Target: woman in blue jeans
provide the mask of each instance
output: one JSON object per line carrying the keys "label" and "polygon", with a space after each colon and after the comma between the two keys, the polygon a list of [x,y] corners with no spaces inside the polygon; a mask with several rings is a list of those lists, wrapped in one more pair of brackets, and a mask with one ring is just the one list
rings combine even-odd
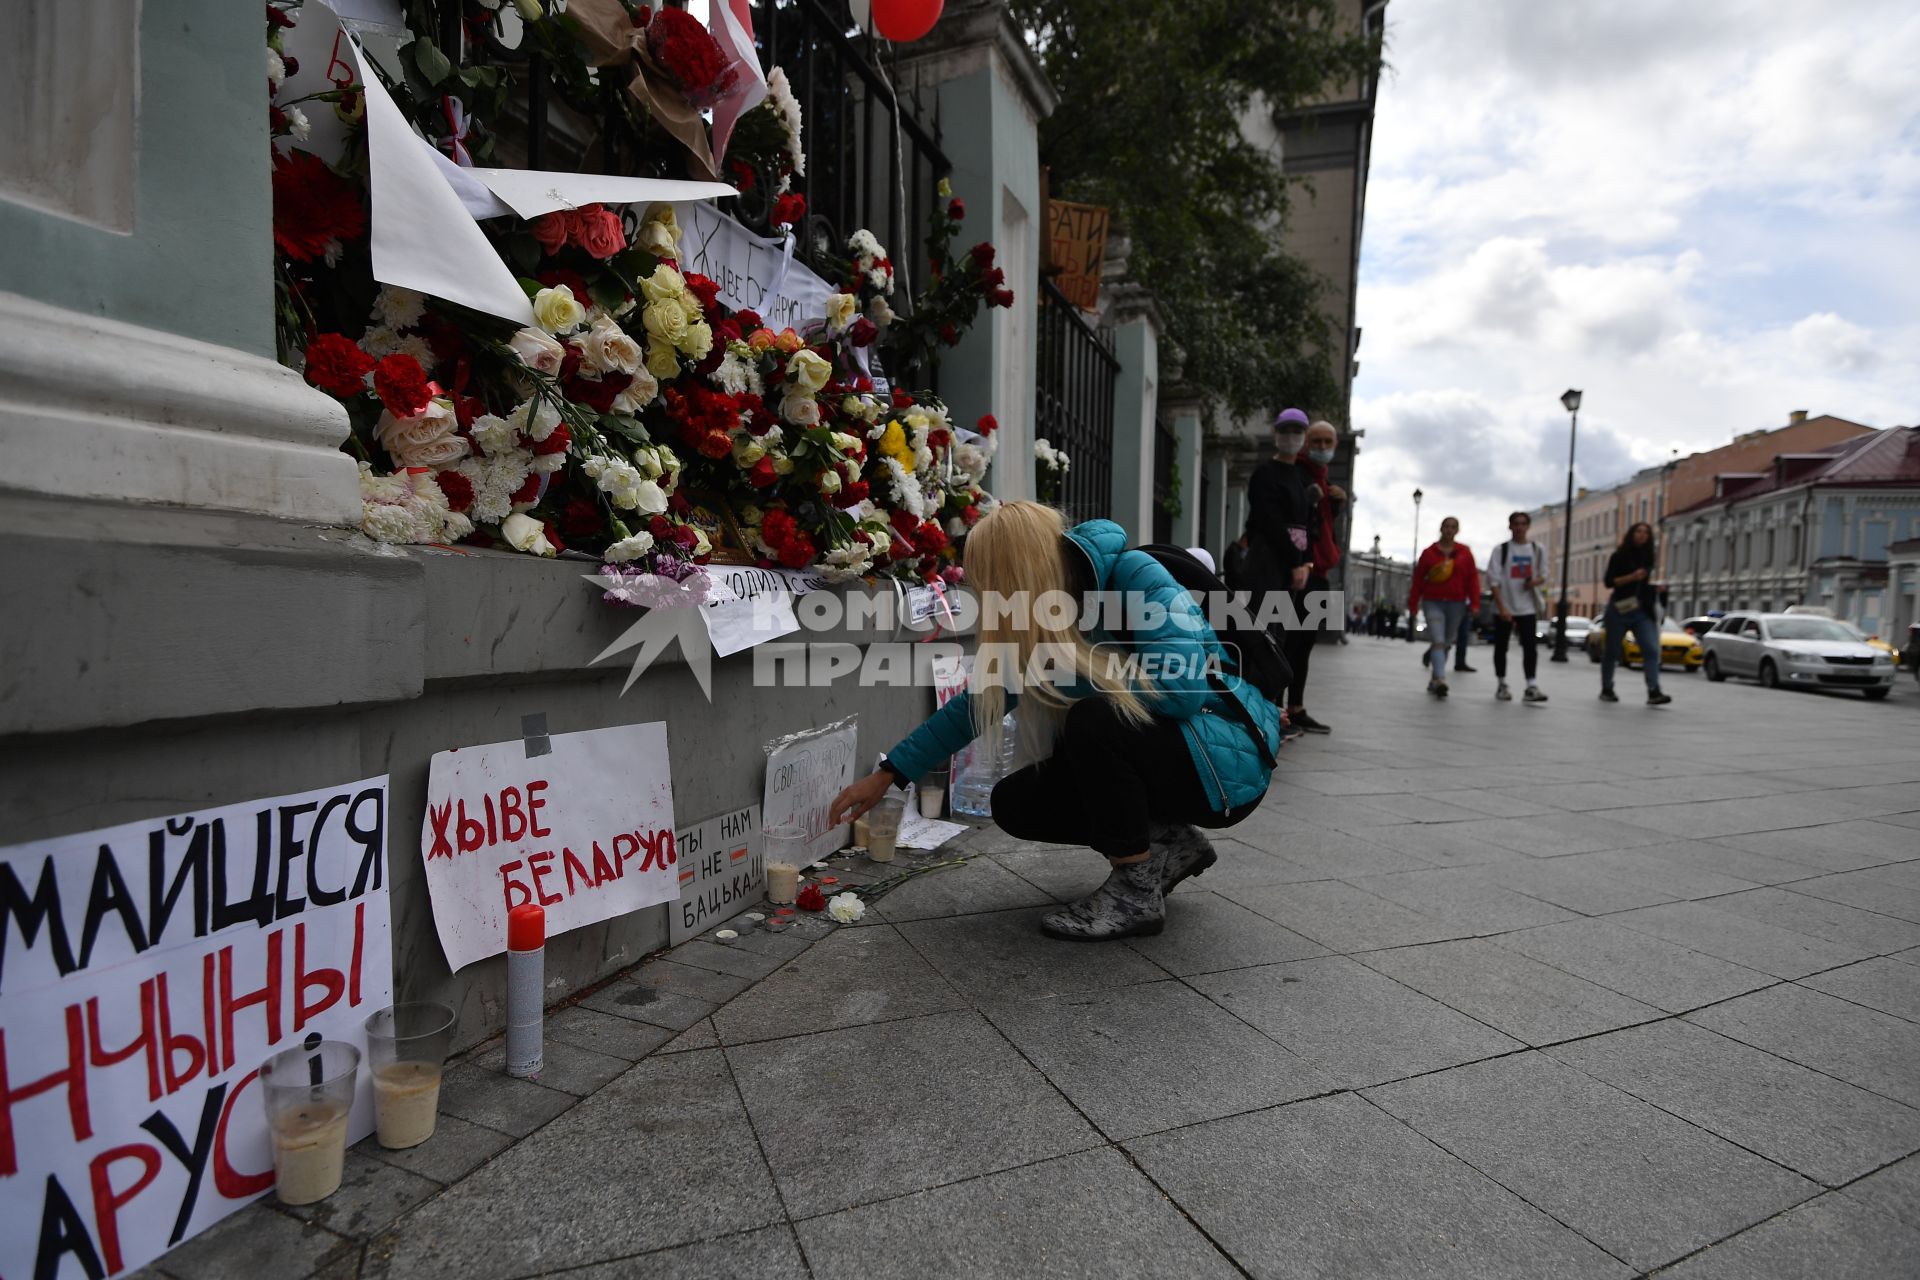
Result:
{"label": "woman in blue jeans", "polygon": [[1609,560],[1603,584],[1613,592],[1603,616],[1605,631],[1600,699],[1606,702],[1619,701],[1613,687],[1615,667],[1623,661],[1623,636],[1631,631],[1640,650],[1650,705],[1663,705],[1673,700],[1660,689],[1661,649],[1657,590],[1651,579],[1657,557],[1652,526],[1644,521],[1633,524]]}

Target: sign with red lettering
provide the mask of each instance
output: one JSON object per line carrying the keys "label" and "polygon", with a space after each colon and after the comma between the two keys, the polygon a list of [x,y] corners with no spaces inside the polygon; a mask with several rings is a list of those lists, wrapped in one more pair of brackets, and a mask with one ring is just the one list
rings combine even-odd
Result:
{"label": "sign with red lettering", "polygon": [[[387,781],[384,777],[295,795],[234,805],[0,849],[0,1204],[0,1275],[106,1277],[142,1266],[271,1189],[275,1179],[257,1068],[271,1053],[309,1041],[341,1040],[364,1049],[363,1019],[393,1001],[386,859]],[[371,1077],[362,1071],[347,1140],[372,1132]]]}
{"label": "sign with red lettering", "polygon": [[524,902],[543,906],[549,936],[680,897],[666,726],[657,722],[550,736],[543,753],[524,740],[451,750],[433,756],[421,847],[434,916],[446,959],[453,971],[505,950],[507,911]]}

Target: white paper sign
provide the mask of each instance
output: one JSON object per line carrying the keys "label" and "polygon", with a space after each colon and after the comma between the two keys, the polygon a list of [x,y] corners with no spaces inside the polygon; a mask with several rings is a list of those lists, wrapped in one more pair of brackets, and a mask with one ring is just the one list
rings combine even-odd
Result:
{"label": "white paper sign", "polygon": [[797,631],[801,628],[793,606],[794,600],[828,585],[825,579],[811,572],[741,566],[709,566],[710,591],[702,613],[715,654],[727,656]]}
{"label": "white paper sign", "polygon": [[676,218],[682,227],[681,269],[710,277],[718,287],[718,298],[732,310],[750,309],[758,313],[767,327],[803,329],[810,322],[824,320],[833,287],[806,266],[792,259],[790,239],[762,239],[707,203],[676,205]]}
{"label": "white paper sign", "polygon": [[707,819],[678,833],[680,900],[670,913],[670,945],[677,945],[734,917],[765,895],[764,849],[760,838],[760,805],[754,804]]}
{"label": "white paper sign", "polygon": [[548,937],[678,897],[676,850],[666,726],[657,722],[550,736],[548,753],[529,755],[529,743],[519,740],[440,752],[433,756],[421,848],[435,921],[449,966],[454,970],[505,950],[507,913],[522,902],[543,906]]}
{"label": "white paper sign", "polygon": [[832,798],[854,781],[857,725],[852,717],[835,726],[789,738],[770,748],[762,811],[768,829],[789,821],[803,825],[809,837],[805,852],[808,861],[820,859],[846,845],[850,824],[829,825],[827,818]]}
{"label": "white paper sign", "polygon": [[[387,779],[379,778],[0,849],[0,1239],[0,1276],[111,1276],[140,1267],[271,1189],[275,1179],[257,1069],[274,1052],[311,1040],[341,1040],[364,1049],[363,1019],[393,1001],[386,853]],[[363,1070],[347,1136],[353,1142],[372,1130],[371,1078]]]}

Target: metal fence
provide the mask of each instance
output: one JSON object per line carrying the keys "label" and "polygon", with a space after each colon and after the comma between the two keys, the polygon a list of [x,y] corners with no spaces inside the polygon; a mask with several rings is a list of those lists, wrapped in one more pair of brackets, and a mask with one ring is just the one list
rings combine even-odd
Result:
{"label": "metal fence", "polygon": [[1114,389],[1120,364],[1111,349],[1110,337],[1088,324],[1080,312],[1052,283],[1043,279],[1038,285],[1037,344],[1036,434],[1068,453],[1070,460],[1059,503],[1073,521],[1109,517],[1112,513],[1112,470]]}

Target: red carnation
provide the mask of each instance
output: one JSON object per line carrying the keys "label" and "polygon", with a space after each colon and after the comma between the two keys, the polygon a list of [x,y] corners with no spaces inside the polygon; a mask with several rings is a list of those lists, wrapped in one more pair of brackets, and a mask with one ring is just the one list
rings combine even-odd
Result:
{"label": "red carnation", "polygon": [[336,332],[315,335],[306,348],[305,378],[310,384],[339,398],[349,398],[364,391],[366,375],[375,368],[375,361],[350,340]]}
{"label": "red carnation", "polygon": [[273,233],[276,244],[287,257],[302,263],[322,258],[331,243],[355,240],[366,232],[367,217],[360,187],[336,173],[315,155],[295,149],[285,153],[275,152],[271,184],[273,204]]}
{"label": "red carnation", "polygon": [[533,220],[528,228],[545,253],[550,255],[558,253],[565,245],[569,237],[570,229],[567,214],[563,211],[555,211],[540,216]]}
{"label": "red carnation", "polygon": [[948,432],[943,429],[934,429],[928,433],[927,440],[928,446],[934,449],[943,448],[949,443],[950,437]]}
{"label": "red carnation", "polygon": [[726,60],[718,44],[699,20],[680,9],[663,7],[655,12],[647,27],[647,52],[695,107],[709,106],[729,89],[738,73]]}
{"label": "red carnation", "polygon": [[698,299],[703,311],[710,314],[717,309],[719,286],[712,279],[702,274],[689,272],[683,276],[686,286]]}
{"label": "red carnation", "polygon": [[805,532],[797,531],[780,548],[779,560],[781,564],[792,569],[802,569],[813,563],[817,555],[817,550],[811,538]]}
{"label": "red carnation", "polygon": [[749,470],[746,477],[749,484],[756,489],[767,489],[777,482],[778,476],[774,470],[771,458],[763,455]]}
{"label": "red carnation", "polygon": [[559,529],[555,522],[551,520],[543,521],[545,534],[556,555],[566,550],[566,544],[563,540]]}
{"label": "red carnation", "polygon": [[698,438],[695,447],[699,454],[711,460],[718,460],[728,456],[732,448],[731,437],[724,431],[709,431]]}
{"label": "red carnation", "polygon": [[539,472],[529,472],[522,484],[510,497],[509,501],[516,506],[531,504],[539,499],[542,477]]}
{"label": "red carnation", "polygon": [[799,908],[812,912],[820,912],[826,908],[826,898],[819,885],[810,883],[796,895],[795,903]]}
{"label": "red carnation", "polygon": [[765,511],[761,525],[761,538],[770,547],[777,549],[798,530],[794,519],[788,512],[778,509]]}
{"label": "red carnation", "polygon": [[994,415],[988,413],[981,416],[976,423],[976,430],[983,435],[991,435],[998,427],[998,422]]}
{"label": "red carnation", "polygon": [[805,217],[807,210],[805,196],[790,192],[777,197],[771,216],[771,222],[777,226],[791,225],[800,221]]}
{"label": "red carnation", "polygon": [[980,513],[977,505],[970,504],[963,508],[961,515],[964,524],[970,528],[980,520]]}
{"label": "red carnation", "polygon": [[735,159],[727,161],[727,167],[734,177],[735,185],[742,193],[751,191],[756,187],[757,176],[754,169],[743,161]]}
{"label": "red carnation", "polygon": [[294,18],[286,11],[269,4],[266,8],[266,20],[269,27],[280,28],[292,28],[295,24]]}
{"label": "red carnation", "polygon": [[944,532],[936,521],[929,520],[922,523],[912,536],[913,545],[922,555],[934,555],[947,547],[948,540]]}
{"label": "red carnation", "polygon": [[603,523],[597,503],[583,497],[574,497],[562,507],[556,522],[561,531],[570,538],[586,538],[594,536],[601,530]]}
{"label": "red carnation", "polygon": [[870,487],[866,481],[855,481],[844,484],[841,490],[831,496],[832,505],[842,509],[848,509],[866,500],[869,495]]}
{"label": "red carnation", "polygon": [[904,536],[911,536],[919,524],[919,519],[906,510],[897,508],[889,513],[889,523],[900,534]]}
{"label": "red carnation", "polygon": [[566,452],[570,445],[571,439],[568,427],[563,424],[556,427],[544,440],[532,443],[531,452],[536,455],[548,455]]}
{"label": "red carnation", "polygon": [[425,373],[413,356],[403,353],[395,353],[382,358],[373,370],[374,387],[387,411],[399,420],[416,417],[426,409],[433,396]]}
{"label": "red carnation", "polygon": [[734,313],[733,319],[738,324],[742,335],[747,334],[756,329],[763,327],[763,320],[759,313],[750,309],[743,309]]}
{"label": "red carnation", "polygon": [[892,403],[895,408],[905,408],[913,406],[917,401],[905,390],[895,388],[892,394]]}
{"label": "red carnation", "polygon": [[983,270],[992,265],[995,257],[995,247],[989,242],[981,242],[969,249],[969,255],[976,267]]}
{"label": "red carnation", "polygon": [[444,494],[450,509],[455,512],[465,512],[471,507],[474,497],[473,485],[466,475],[454,470],[443,470],[435,473],[434,479]]}
{"label": "red carnation", "polygon": [[876,325],[867,317],[863,315],[856,319],[849,329],[848,336],[851,343],[857,348],[863,348],[869,346],[877,339],[879,331]]}
{"label": "red carnation", "polygon": [[948,215],[951,220],[956,222],[964,220],[965,214],[965,206],[962,199],[956,197],[951,200],[948,209]]}

